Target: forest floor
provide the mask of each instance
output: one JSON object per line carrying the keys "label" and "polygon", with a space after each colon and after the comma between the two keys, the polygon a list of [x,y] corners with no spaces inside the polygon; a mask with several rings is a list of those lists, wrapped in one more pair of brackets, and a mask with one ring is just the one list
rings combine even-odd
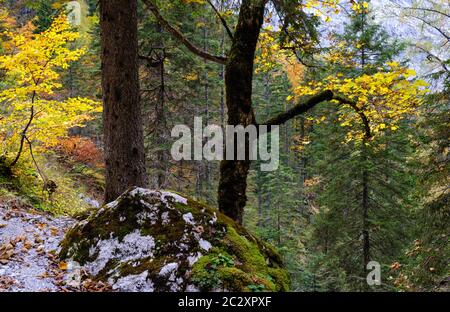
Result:
{"label": "forest floor", "polygon": [[93,281],[82,268],[70,269],[71,264],[62,261],[58,258],[59,244],[68,229],[77,221],[73,218],[65,216],[54,217],[48,213],[40,211],[28,205],[22,203],[18,200],[0,201],[0,292],[98,292],[111,291],[111,287],[105,283]]}
{"label": "forest floor", "polygon": [[42,181],[34,174],[27,174],[20,167],[17,175],[0,174],[0,292],[83,291],[110,291],[110,286],[93,281],[81,267],[72,268],[72,263],[63,262],[58,258],[59,244],[67,231],[77,220],[73,217],[89,209],[98,208],[102,192],[102,175],[101,170],[84,165],[65,157],[55,156],[42,157],[41,162],[47,173],[56,183],[58,187],[52,201],[45,197],[42,190]]}
{"label": "forest floor", "polygon": [[17,200],[11,200],[0,204],[0,291],[65,291],[66,268],[57,259],[58,245],[68,228],[73,224],[74,220],[68,217],[53,217],[43,212],[38,211],[29,206],[23,205]]}

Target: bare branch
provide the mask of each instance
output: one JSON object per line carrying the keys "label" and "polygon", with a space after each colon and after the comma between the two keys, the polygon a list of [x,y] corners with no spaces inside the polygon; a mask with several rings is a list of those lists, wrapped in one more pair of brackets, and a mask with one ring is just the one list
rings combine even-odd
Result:
{"label": "bare branch", "polygon": [[413,7],[400,7],[403,9],[410,10],[414,10],[427,11],[436,13],[444,16],[448,18],[450,18],[450,15],[445,13],[446,12],[437,11],[439,10],[429,8]]}
{"label": "bare branch", "polygon": [[233,34],[226,21],[222,16],[220,13],[210,0],[207,0],[207,1],[212,8],[213,9],[220,20],[225,29],[226,29],[227,33],[231,40],[233,40]]}
{"label": "bare branch", "polygon": [[35,166],[38,172],[44,183],[44,186],[47,182],[47,179],[45,175],[41,170],[37,163],[34,156],[32,144],[28,137],[26,136],[24,136],[26,141],[27,141],[28,145],[29,145],[30,155]]}
{"label": "bare branch", "polygon": [[412,45],[416,48],[422,51],[427,54],[430,58],[434,59],[442,66],[444,70],[448,73],[450,72],[448,67],[447,66],[444,61],[434,54],[422,47],[416,44],[417,45]]}
{"label": "bare branch", "polygon": [[21,134],[21,137],[19,150],[15,158],[11,164],[8,166],[11,168],[15,166],[19,160],[22,153],[23,148],[25,141],[27,132],[33,120],[36,116],[34,112],[34,100],[36,96],[36,92],[34,91],[32,95],[32,104],[30,110],[30,117],[26,125]]}
{"label": "bare branch", "polygon": [[159,23],[175,38],[181,42],[188,50],[197,55],[207,60],[215,62],[221,64],[226,64],[227,60],[225,57],[213,55],[197,47],[192,43],[178,30],[171,25],[160,13],[159,9],[154,4],[152,0],[142,0],[147,7],[153,14],[156,18]]}
{"label": "bare branch", "polygon": [[411,17],[417,19],[421,21],[425,24],[439,32],[447,41],[447,42],[450,41],[450,36],[447,34],[442,30],[428,21],[423,18],[413,15],[407,15],[405,16]]}

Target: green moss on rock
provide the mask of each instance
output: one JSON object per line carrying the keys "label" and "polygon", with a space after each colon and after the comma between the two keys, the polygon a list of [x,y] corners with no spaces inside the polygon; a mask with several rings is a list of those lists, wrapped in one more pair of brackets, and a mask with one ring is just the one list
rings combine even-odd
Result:
{"label": "green moss on rock", "polygon": [[129,291],[259,291],[287,291],[290,283],[288,273],[284,270],[280,257],[273,248],[255,237],[242,227],[229,218],[215,210],[193,200],[174,193],[153,191],[135,188],[125,193],[115,201],[94,212],[85,220],[80,222],[68,232],[61,245],[60,258],[76,261],[87,269],[95,279],[108,281],[116,290]]}

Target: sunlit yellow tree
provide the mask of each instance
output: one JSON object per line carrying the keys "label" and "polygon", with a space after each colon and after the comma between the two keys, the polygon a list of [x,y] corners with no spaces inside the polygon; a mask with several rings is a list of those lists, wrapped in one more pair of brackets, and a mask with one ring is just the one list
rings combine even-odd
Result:
{"label": "sunlit yellow tree", "polygon": [[[310,80],[294,88],[295,96],[290,96],[289,100],[296,98],[310,97],[309,104],[315,97],[331,106],[326,116],[318,116],[313,120],[320,122],[329,119],[322,130],[329,138],[325,151],[333,155],[331,163],[327,162],[321,175],[324,179],[320,187],[328,190],[321,195],[322,216],[329,222],[333,216],[328,211],[337,212],[342,208],[350,213],[344,217],[346,223],[350,214],[355,223],[350,227],[343,226],[340,230],[345,233],[341,239],[348,240],[345,236],[354,231],[360,232],[360,238],[352,242],[360,247],[361,255],[353,259],[362,260],[362,266],[349,265],[349,259],[341,263],[349,275],[359,274],[363,277],[368,263],[375,257],[381,257],[383,249],[382,238],[377,226],[382,223],[384,229],[392,226],[396,220],[385,216],[394,212],[389,201],[384,201],[384,197],[395,198],[396,194],[385,191],[393,189],[398,185],[407,185],[407,179],[398,177],[395,170],[389,171],[396,161],[406,166],[407,155],[403,148],[395,147],[397,140],[405,139],[406,146],[407,131],[405,125],[416,119],[425,94],[427,85],[424,81],[416,80],[416,72],[394,61],[402,46],[396,42],[389,42],[387,34],[377,25],[370,22],[370,9],[364,3],[360,6],[354,6],[350,22],[342,34],[336,33],[329,37],[328,47],[316,60],[323,70],[317,74],[308,76]],[[396,200],[396,214],[406,208],[407,189]],[[350,172],[345,181],[339,181],[336,175],[341,176],[345,172]],[[333,195],[343,190],[347,193],[339,198]],[[316,140],[321,141],[320,136],[315,135]],[[309,107],[320,102],[315,100]],[[339,153],[336,149],[342,148],[343,152]],[[337,249],[331,253],[340,254]],[[393,133],[401,128],[401,133]],[[341,157],[334,157],[337,152]],[[342,200],[339,205],[336,201]],[[319,144],[314,144],[316,149]],[[343,127],[341,132],[339,125]]]}
{"label": "sunlit yellow tree", "polygon": [[84,49],[71,49],[70,45],[79,38],[79,33],[72,31],[65,15],[59,15],[53,22],[49,29],[39,34],[33,34],[33,29],[29,25],[17,31],[7,31],[5,34],[9,40],[4,43],[4,55],[0,55],[0,69],[5,72],[5,79],[4,86],[0,93],[0,111],[1,115],[0,126],[1,154],[8,156],[13,155],[10,167],[15,166],[23,153],[26,143],[32,155],[32,144],[43,147],[50,147],[56,144],[59,138],[67,135],[68,129],[77,126],[82,126],[84,122],[92,118],[92,113],[100,111],[100,107],[98,103],[90,99],[84,98],[75,98],[63,99],[56,91],[61,88],[60,73],[69,68],[71,62],[78,60],[85,53]]}
{"label": "sunlit yellow tree", "polygon": [[[340,121],[342,126],[349,128],[347,140],[357,139],[362,140],[365,136],[367,141],[383,131],[397,131],[400,120],[407,117],[418,113],[418,107],[422,101],[422,97],[427,91],[427,83],[421,80],[415,79],[416,74],[414,70],[405,67],[396,62],[388,62],[383,66],[363,71],[358,75],[348,75],[340,73],[330,75],[317,81],[312,81],[298,85],[293,83],[293,93],[287,100],[301,103],[292,109],[292,115],[306,111],[301,108],[304,98],[309,96],[323,100],[327,100],[339,106]],[[285,69],[300,63],[289,53],[289,47],[280,46],[276,39],[280,31],[269,26],[262,30],[259,42],[259,53],[255,60],[257,72],[261,71],[266,72],[272,70],[281,63]],[[327,53],[323,54],[316,61],[323,69],[328,66],[333,68],[354,69],[359,66],[352,51],[341,41],[330,48]],[[326,20],[330,14],[329,10],[339,11],[336,0],[326,1],[326,6],[320,11],[320,1],[309,0],[305,2],[304,7],[319,16],[323,16]],[[355,2],[351,6],[351,10],[357,14],[365,14],[368,10],[368,3],[364,1]],[[325,116],[316,119],[317,123],[325,120]],[[363,43],[356,43],[357,49],[362,48]],[[315,105],[321,102],[313,100]],[[296,77],[300,80],[304,77]]]}
{"label": "sunlit yellow tree", "polygon": [[[369,139],[377,134],[387,130],[393,131],[397,130],[400,120],[418,113],[418,107],[422,101],[422,96],[429,91],[426,89],[427,83],[421,80],[411,80],[417,74],[412,70],[401,66],[395,62],[389,62],[385,68],[373,74],[365,74],[352,78],[347,78],[340,74],[329,76],[320,81],[313,81],[295,88],[294,92],[297,97],[315,95],[319,94],[324,90],[330,90],[333,94],[331,102],[340,106],[340,116],[341,126],[349,128],[347,140],[356,139],[360,140],[364,138]],[[289,100],[294,99],[290,96]]]}
{"label": "sunlit yellow tree", "polygon": [[[367,56],[370,44],[367,38],[355,38],[354,48],[349,47],[345,41],[333,37],[329,49],[316,60],[323,69],[330,68],[332,73],[326,77],[321,77],[319,81],[310,81],[294,87],[293,93],[287,100],[299,100],[306,96],[314,98],[324,99],[339,106],[339,118],[342,127],[348,127],[347,141],[355,139],[367,143],[377,135],[389,130],[394,131],[398,129],[400,120],[417,114],[425,94],[430,90],[426,88],[428,84],[422,80],[415,79],[416,74],[414,70],[409,69],[394,61],[387,61],[380,64],[370,64]],[[352,14],[363,20],[369,12],[369,5],[367,1],[350,1]],[[312,10],[317,15],[329,18],[327,11],[318,10],[317,7],[321,1],[310,0],[305,3],[306,9]],[[339,11],[338,0],[327,0],[327,9]],[[317,118],[316,122],[325,121],[325,116]]]}

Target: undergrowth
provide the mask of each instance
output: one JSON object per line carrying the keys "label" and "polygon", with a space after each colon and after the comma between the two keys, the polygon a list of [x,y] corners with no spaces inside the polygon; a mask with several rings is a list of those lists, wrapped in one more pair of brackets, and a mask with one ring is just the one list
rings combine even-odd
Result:
{"label": "undergrowth", "polygon": [[10,163],[6,158],[0,158],[0,202],[6,202],[13,199],[18,199],[24,204],[50,213],[54,215],[74,215],[84,211],[90,207],[87,202],[83,199],[83,196],[93,196],[89,186],[83,183],[79,177],[85,173],[97,174],[97,179],[101,181],[101,174],[92,169],[86,169],[82,170],[74,165],[73,170],[66,171],[67,164],[61,164],[55,155],[48,154],[44,156],[40,155],[36,160],[47,179],[53,181],[56,185],[56,189],[51,193],[45,190],[44,185],[44,181],[30,159],[25,156],[11,169],[6,165]]}

